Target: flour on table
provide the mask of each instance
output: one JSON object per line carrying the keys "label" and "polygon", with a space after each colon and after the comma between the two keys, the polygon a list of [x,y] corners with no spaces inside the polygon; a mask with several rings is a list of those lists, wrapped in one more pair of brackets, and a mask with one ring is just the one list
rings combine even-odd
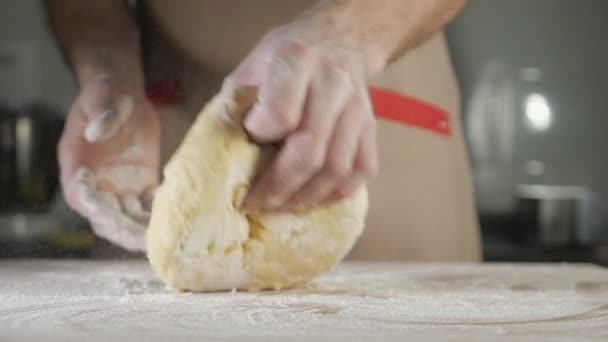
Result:
{"label": "flour on table", "polygon": [[435,341],[447,337],[460,341],[492,341],[547,340],[602,341],[608,336],[608,291],[602,284],[608,284],[608,271],[599,268],[567,266],[527,266],[441,265],[409,266],[385,264],[346,264],[329,274],[320,277],[311,285],[278,292],[175,293],[165,288],[144,262],[107,262],[33,261],[29,262],[0,262],[0,337],[8,333],[30,341],[47,336],[44,341],[104,341],[134,337],[154,341],[241,340],[245,338],[256,340],[337,340],[350,341],[354,339],[398,341],[407,335],[412,341]]}

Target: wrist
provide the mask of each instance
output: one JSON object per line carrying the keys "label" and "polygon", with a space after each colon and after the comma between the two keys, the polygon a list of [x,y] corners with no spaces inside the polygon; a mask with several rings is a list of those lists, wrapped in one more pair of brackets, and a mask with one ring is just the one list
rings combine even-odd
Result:
{"label": "wrist", "polygon": [[397,57],[417,46],[439,30],[457,15],[466,3],[466,0],[391,0],[373,1],[351,0],[326,0],[319,3],[301,16],[298,20],[308,21],[309,25],[318,31],[318,37],[322,39],[337,39],[338,44],[344,44],[359,50],[365,61],[369,77],[382,71]]}
{"label": "wrist", "polygon": [[144,85],[143,72],[140,61],[134,55],[133,51],[125,47],[110,47],[100,48],[83,44],[72,49],[71,54],[72,64],[75,76],[80,87],[88,83],[102,80],[109,83],[119,91],[133,94],[134,95],[143,94]]}
{"label": "wrist", "polygon": [[366,2],[358,1],[328,1],[322,2],[301,15],[294,23],[298,26],[310,27],[308,40],[320,42],[331,40],[330,45],[342,47],[356,51],[362,59],[367,75],[371,77],[384,70],[395,50],[396,31],[380,30],[377,21],[384,22],[389,19],[383,11],[376,9],[375,13],[368,13]]}

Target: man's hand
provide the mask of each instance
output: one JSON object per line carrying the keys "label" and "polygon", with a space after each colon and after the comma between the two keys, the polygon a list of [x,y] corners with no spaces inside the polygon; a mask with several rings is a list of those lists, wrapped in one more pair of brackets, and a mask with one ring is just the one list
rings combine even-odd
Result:
{"label": "man's hand", "polygon": [[281,142],[282,146],[277,158],[254,185],[244,202],[245,207],[255,210],[277,210],[312,207],[344,197],[356,189],[367,177],[376,173],[378,166],[375,135],[375,123],[367,90],[367,81],[396,58],[425,40],[453,18],[465,4],[466,0],[394,0],[372,1],[342,0],[338,1],[320,1],[294,21],[270,32],[262,40],[226,80],[224,87],[254,86],[258,87],[258,102],[245,119],[245,127],[252,137],[260,143]]}
{"label": "man's hand", "polygon": [[282,146],[275,160],[260,176],[246,197],[244,206],[251,210],[267,210],[302,209],[328,203],[344,197],[358,188],[366,178],[376,173],[378,169],[375,121],[367,89],[367,72],[364,57],[357,47],[346,45],[335,37],[324,35],[305,23],[293,23],[270,32],[225,81],[224,87],[231,88],[247,85],[258,87],[258,101],[245,118],[244,125],[251,137],[259,143],[272,143],[281,142]]}
{"label": "man's hand", "polygon": [[125,91],[116,77],[101,75],[81,84],[80,94],[73,105],[68,116],[65,129],[59,145],[59,155],[62,186],[69,206],[87,218],[96,234],[127,249],[136,251],[145,249],[145,235],[153,193],[158,183],[159,151],[160,127],[156,116],[142,91]]}

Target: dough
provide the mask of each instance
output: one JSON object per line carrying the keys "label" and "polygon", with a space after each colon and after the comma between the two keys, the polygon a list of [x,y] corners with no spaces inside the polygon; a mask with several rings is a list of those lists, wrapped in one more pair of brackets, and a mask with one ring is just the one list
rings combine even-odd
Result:
{"label": "dough", "polygon": [[273,155],[273,151],[250,142],[241,124],[242,118],[255,100],[255,88],[247,88],[228,94],[227,90],[215,96],[200,113],[177,150],[164,168],[164,179],[155,196],[147,236],[148,258],[153,269],[170,288],[187,291],[217,291],[234,289],[249,290],[282,289],[306,282],[337,265],[350,250],[362,232],[368,207],[367,188],[363,185],[349,197],[329,206],[296,213],[264,214],[243,212],[239,206],[252,179]]}

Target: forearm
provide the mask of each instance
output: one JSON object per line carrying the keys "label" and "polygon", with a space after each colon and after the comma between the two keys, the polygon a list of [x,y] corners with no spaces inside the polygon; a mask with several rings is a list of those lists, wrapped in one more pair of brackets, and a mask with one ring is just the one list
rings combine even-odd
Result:
{"label": "forearm", "polygon": [[357,0],[322,0],[302,17],[312,19],[327,35],[337,35],[345,40],[345,44],[350,44],[362,50],[368,67],[368,72],[372,75],[381,71],[394,59],[423,42],[450,22],[464,6],[468,0],[377,0],[373,1]]}
{"label": "forearm", "polygon": [[64,56],[67,62],[75,74],[80,85],[100,75],[119,75],[124,86],[132,89],[143,86],[143,74],[141,66],[141,55],[139,43],[139,33],[134,19],[123,0],[47,0],[46,5],[49,22]]}

